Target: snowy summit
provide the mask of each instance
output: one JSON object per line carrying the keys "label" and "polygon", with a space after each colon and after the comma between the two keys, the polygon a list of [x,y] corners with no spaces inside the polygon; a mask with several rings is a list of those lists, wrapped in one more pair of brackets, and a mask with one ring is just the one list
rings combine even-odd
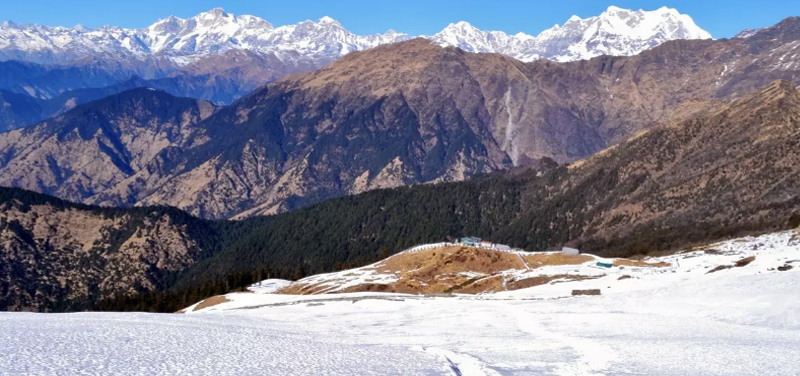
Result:
{"label": "snowy summit", "polygon": [[441,44],[456,46],[470,52],[492,52],[505,54],[524,61],[529,61],[542,58],[558,61],[571,61],[591,58],[602,55],[628,56],[636,54],[670,40],[681,39],[712,39],[710,34],[696,25],[690,16],[680,13],[675,9],[665,7],[652,11],[633,11],[611,6],[607,10],[598,16],[582,19],[574,14],[563,26],[557,25],[542,32],[536,37],[522,33],[510,35],[500,31],[482,31],[465,22],[453,24],[429,38]]}
{"label": "snowy summit", "polygon": [[[187,19],[172,16],[158,21],[143,29],[126,29],[115,27],[88,29],[78,26],[71,28],[34,25],[18,25],[7,21],[0,25],[0,60],[22,60],[40,63],[57,63],[101,55],[143,59],[152,56],[164,56],[180,64],[191,62],[194,57],[237,49],[276,54],[281,57],[298,54],[321,61],[330,61],[350,52],[371,48],[378,45],[412,39],[409,35],[390,30],[383,34],[361,36],[347,31],[338,21],[326,16],[314,21],[308,20],[295,24],[276,27],[264,19],[255,16],[230,14],[219,7]],[[535,37],[524,33],[509,35],[500,31],[483,31],[464,21],[451,24],[433,36],[422,36],[443,45],[455,46],[471,52],[492,52],[505,54],[526,61],[544,58],[559,61],[586,59],[601,55],[631,55],[673,39],[711,39],[710,34],[697,26],[689,16],[667,7],[651,11],[633,11],[612,6],[600,15],[584,19],[573,15],[563,26],[556,25]]]}

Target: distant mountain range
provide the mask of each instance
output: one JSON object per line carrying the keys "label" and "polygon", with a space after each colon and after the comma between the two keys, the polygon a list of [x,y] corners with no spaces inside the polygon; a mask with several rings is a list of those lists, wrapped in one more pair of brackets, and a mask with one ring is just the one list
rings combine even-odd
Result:
{"label": "distant mountain range", "polygon": [[[391,31],[381,34],[362,36],[354,34],[329,17],[277,27],[256,16],[236,16],[217,8],[188,19],[169,17],[143,29],[108,27],[96,29],[19,25],[9,22],[0,25],[0,90],[8,91],[0,99],[0,131],[26,126],[48,118],[96,96],[86,94],[70,95],[77,90],[104,88],[103,94],[126,88],[133,82],[167,91],[174,95],[207,100],[217,104],[227,104],[260,86],[290,74],[310,71],[327,65],[351,52],[369,49],[380,45],[413,39],[409,35]],[[632,55],[670,40],[681,39],[710,39],[710,35],[695,25],[690,17],[667,7],[651,11],[634,11],[610,7],[600,15],[584,19],[574,16],[562,26],[556,25],[535,37],[522,33],[511,35],[498,31],[482,31],[465,22],[451,24],[437,34],[424,37],[444,46],[456,46],[466,51],[501,53],[527,62],[542,58],[558,61],[571,61],[603,55]],[[12,94],[27,95],[34,99],[28,99]]]}
{"label": "distant mountain range", "polygon": [[482,31],[463,21],[455,24],[451,24],[437,34],[427,37],[443,46],[455,46],[470,52],[491,52],[504,54],[526,62],[543,58],[561,62],[588,59],[601,55],[624,56],[634,55],[670,40],[685,39],[712,39],[711,35],[696,25],[689,15],[680,14],[677,10],[665,7],[652,11],[634,11],[611,6],[599,16],[583,19],[574,15],[564,23],[543,31],[535,37],[524,33],[511,35],[498,31]]}
{"label": "distant mountain range", "polygon": [[800,84],[800,67],[793,58],[799,49],[798,18],[791,18],[744,39],[671,41],[631,57],[605,57],[562,63],[540,60],[528,63],[499,54],[467,52],[419,38],[349,54],[323,69],[287,77],[261,88],[222,108],[202,100],[175,97],[163,91],[136,89],[87,103],[36,126],[0,134],[0,184],[34,190],[79,202],[116,206],[168,204],[205,218],[235,218],[284,212],[330,198],[380,188],[464,180],[480,174],[552,160],[560,163],[575,162],[658,125],[690,118],[777,79]]}
{"label": "distant mountain range", "polygon": [[[351,33],[335,20],[326,16],[316,21],[304,21],[297,24],[275,27],[264,19],[247,15],[237,16],[217,8],[188,19],[171,16],[143,29],[127,29],[116,27],[89,29],[78,26],[71,28],[34,25],[17,25],[6,21],[0,28],[0,60],[20,60],[46,64],[67,62],[97,56],[144,60],[154,56],[166,58],[178,66],[189,64],[209,55],[238,49],[273,55],[287,63],[299,57],[327,63],[350,52],[372,48],[378,45],[412,39],[409,35],[390,30],[386,33],[362,36]],[[562,26],[556,25],[535,37],[522,33],[511,35],[498,31],[482,31],[463,21],[448,26],[437,34],[425,37],[443,45],[453,45],[471,52],[491,52],[502,53],[526,61],[544,58],[560,61],[570,61],[604,55],[632,55],[670,40],[679,39],[710,39],[711,35],[697,26],[689,16],[665,7],[652,11],[633,11],[611,6],[599,16],[582,19],[574,15]]]}

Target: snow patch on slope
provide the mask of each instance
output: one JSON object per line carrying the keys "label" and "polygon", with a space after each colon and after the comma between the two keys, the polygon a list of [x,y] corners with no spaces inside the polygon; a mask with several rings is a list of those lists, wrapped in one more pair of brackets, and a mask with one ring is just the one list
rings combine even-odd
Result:
{"label": "snow patch on slope", "polygon": [[292,282],[288,280],[278,279],[268,279],[258,282],[247,287],[247,290],[256,293],[263,294],[267,294],[276,292],[290,285]]}

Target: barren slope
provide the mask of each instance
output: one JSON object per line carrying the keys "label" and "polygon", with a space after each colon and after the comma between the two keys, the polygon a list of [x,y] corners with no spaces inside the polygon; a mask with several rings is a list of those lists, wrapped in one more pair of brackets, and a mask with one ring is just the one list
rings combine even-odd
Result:
{"label": "barren slope", "polygon": [[[484,248],[453,245],[432,245],[402,252],[369,266],[334,273],[317,275],[302,279],[279,291],[283,294],[320,294],[358,292],[435,293],[452,293],[475,294],[515,290],[544,284],[598,278],[603,275],[603,271],[588,269],[599,261],[624,264],[636,264],[640,267],[664,267],[670,264],[650,264],[644,261],[636,262],[624,259],[608,260],[589,255],[563,255],[559,253],[530,253],[522,251],[501,251]],[[579,269],[584,273],[575,273]]]}

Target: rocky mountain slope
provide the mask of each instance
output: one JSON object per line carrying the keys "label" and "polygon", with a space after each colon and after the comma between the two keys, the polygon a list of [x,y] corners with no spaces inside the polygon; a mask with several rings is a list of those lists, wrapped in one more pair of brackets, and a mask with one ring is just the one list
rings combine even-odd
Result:
{"label": "rocky mountain slope", "polygon": [[111,64],[87,59],[73,64],[57,65],[43,65],[29,62],[13,61],[0,61],[0,88],[19,94],[24,94],[37,99],[51,99],[65,92],[86,88],[100,88],[117,84],[143,72],[125,64]]}
{"label": "rocky mountain slope", "polygon": [[137,210],[125,210],[94,208],[67,203],[57,199],[4,188],[0,192],[0,307],[5,310],[64,310],[85,309],[91,301],[163,288],[176,275],[202,256],[202,252],[210,247],[207,240],[208,224],[174,209],[152,208]]}
{"label": "rocky mountain slope", "polygon": [[[632,57],[601,57],[586,61],[563,63],[540,61],[526,63],[498,54],[476,54],[439,46],[423,39],[377,47],[369,51],[351,53],[324,69],[279,80],[212,114],[191,117],[209,140],[199,144],[194,137],[180,136],[189,143],[151,143],[140,161],[123,170],[106,162],[119,178],[71,188],[72,181],[60,181],[47,162],[50,157],[60,166],[72,164],[59,159],[85,160],[84,156],[41,151],[38,155],[21,158],[17,139],[24,134],[29,143],[42,144],[48,133],[38,130],[0,134],[3,183],[54,194],[70,200],[107,205],[169,204],[207,218],[226,218],[283,212],[328,198],[374,189],[422,183],[457,181],[479,174],[536,163],[546,157],[562,163],[581,159],[659,124],[685,119],[710,111],[776,78],[800,83],[798,18],[791,18],[750,37],[716,41],[672,41]],[[73,164],[75,176],[94,175],[81,164]],[[80,115],[67,113],[61,121],[80,122]],[[114,116],[127,116],[133,109],[120,106]]]}
{"label": "rocky mountain slope", "polygon": [[41,192],[71,198],[75,201],[84,201],[75,197],[88,198],[126,179],[141,169],[165,162],[157,156],[187,142],[196,146],[208,140],[202,129],[194,127],[196,123],[212,114],[218,109],[209,103],[186,98],[176,98],[162,92],[149,89],[139,88],[81,106],[35,127],[17,130],[2,134],[0,165],[3,171],[0,185],[28,187]]}
{"label": "rocky mountain slope", "polygon": [[[211,102],[218,105],[229,103],[257,88],[252,84],[241,84],[238,78],[242,73],[233,73],[228,77],[219,76],[213,73],[198,71],[192,74],[181,73],[168,77],[147,80],[134,76],[130,79],[106,86],[96,88],[92,87],[67,91],[61,93],[45,99],[25,94],[0,89],[0,132],[3,132],[36,124],[43,121],[64,113],[79,105],[137,88],[148,88],[160,90],[178,96],[193,98],[206,98]],[[257,71],[246,74],[255,76],[261,72]],[[227,55],[222,55],[219,59],[225,59]]]}
{"label": "rocky mountain slope", "polygon": [[[272,277],[297,279],[306,275],[368,264],[411,246],[445,239],[449,236],[476,235],[530,251],[541,251],[567,243],[603,257],[622,257],[671,250],[728,237],[800,226],[800,198],[795,188],[800,180],[800,147],[800,92],[789,82],[777,81],[747,96],[711,108],[697,116],[655,128],[591,158],[551,170],[498,172],[462,182],[381,190],[330,200],[278,216],[237,221],[198,221],[184,216],[180,223],[193,223],[197,231],[166,230],[165,238],[178,239],[173,231],[186,236],[176,246],[147,241],[143,251],[158,250],[160,259],[180,258],[185,266],[170,268],[162,274],[153,269],[148,282],[120,283],[96,296],[117,297],[113,291],[167,291],[159,294],[105,301],[102,307],[120,309],[158,302],[166,310],[198,298],[246,286],[266,270]],[[30,268],[61,270],[79,246],[65,246],[61,239],[79,239],[68,244],[96,244],[96,255],[117,254],[115,244],[125,243],[134,234],[147,234],[151,225],[165,221],[160,214],[137,228],[118,218],[164,211],[151,208],[107,209],[68,204],[36,194],[3,188],[5,223],[1,235],[7,240],[2,261],[12,277],[2,288],[7,306],[18,308],[77,307],[92,301],[83,293],[67,300],[64,287],[49,279],[52,273],[32,272]],[[75,269],[75,286],[87,286],[117,272],[110,265]],[[74,229],[84,226],[70,222],[73,218],[84,223],[101,223],[77,235]],[[139,260],[130,265],[130,270],[150,270],[147,262]],[[48,256],[35,263],[13,261],[39,254]],[[64,138],[77,138],[90,129],[80,127],[76,133],[66,132]],[[205,130],[199,130],[188,139],[204,140]],[[198,243],[197,251],[186,251],[182,244]],[[177,160],[164,159],[157,167],[166,168]],[[108,135],[113,129],[107,125],[95,134]],[[98,144],[112,138],[89,139]],[[95,220],[91,213],[107,213]]]}
{"label": "rocky mountain slope", "polygon": [[[800,171],[793,167],[800,156],[796,148],[800,135],[800,94],[793,83],[776,81],[748,95],[698,117],[660,127],[570,166],[567,179],[529,197],[533,210],[508,231],[520,234],[523,229],[533,229],[525,236],[532,238],[557,228],[564,240],[574,241],[586,248],[623,255],[682,241],[761,226],[778,226],[800,209],[800,198],[791,187],[800,180]],[[543,194],[551,204],[538,206]],[[635,240],[635,234],[647,234],[643,239]]]}

